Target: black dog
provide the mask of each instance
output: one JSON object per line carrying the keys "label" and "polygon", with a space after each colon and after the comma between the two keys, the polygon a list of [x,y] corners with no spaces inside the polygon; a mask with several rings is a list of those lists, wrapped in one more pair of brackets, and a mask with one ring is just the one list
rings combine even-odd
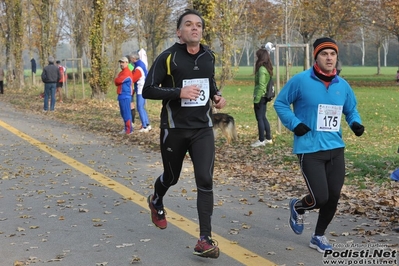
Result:
{"label": "black dog", "polygon": [[214,113],[212,118],[213,126],[215,136],[216,138],[216,129],[220,129],[227,140],[227,142],[229,145],[231,141],[235,141],[237,139],[237,135],[234,118],[231,116],[227,114],[223,113]]}

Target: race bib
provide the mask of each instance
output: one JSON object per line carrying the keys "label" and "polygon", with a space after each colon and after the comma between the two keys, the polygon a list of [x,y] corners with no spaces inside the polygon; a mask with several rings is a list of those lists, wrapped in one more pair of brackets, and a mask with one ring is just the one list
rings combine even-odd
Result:
{"label": "race bib", "polygon": [[198,86],[200,89],[200,95],[197,99],[193,100],[189,99],[181,99],[181,106],[184,107],[192,107],[205,106],[209,100],[210,91],[209,86],[209,79],[205,78],[200,78],[202,79],[197,79],[183,80],[182,84],[183,86],[194,85]]}
{"label": "race bib", "polygon": [[342,112],[343,107],[341,106],[333,105],[319,104],[318,108],[317,123],[317,131],[326,131],[335,132],[339,131],[341,122]]}

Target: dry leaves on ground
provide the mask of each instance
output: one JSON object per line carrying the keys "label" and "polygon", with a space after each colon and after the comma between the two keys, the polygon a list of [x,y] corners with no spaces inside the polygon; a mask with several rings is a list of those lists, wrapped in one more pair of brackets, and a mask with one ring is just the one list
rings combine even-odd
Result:
{"label": "dry leaves on ground", "polygon": [[[295,159],[287,161],[283,158],[293,157],[290,148],[281,149],[277,152],[267,153],[264,148],[254,149],[249,146],[250,142],[244,130],[239,131],[239,140],[228,146],[220,133],[216,143],[215,181],[223,184],[234,179],[237,185],[243,189],[247,188],[262,191],[269,194],[275,201],[281,201],[294,196],[299,197],[307,191]],[[52,119],[56,119],[73,124],[81,128],[108,138],[112,141],[121,145],[132,145],[147,150],[159,151],[159,130],[156,125],[160,123],[158,118],[152,118],[153,130],[149,133],[141,134],[137,132],[129,136],[117,134],[123,126],[117,103],[113,101],[100,102],[89,100],[82,100],[76,101],[70,100],[61,104],[57,103],[56,110],[53,114],[46,114]],[[370,218],[378,228],[375,232],[359,229],[358,234],[393,234],[392,229],[399,226],[399,182],[386,182],[381,185],[368,180],[365,188],[360,189],[355,185],[344,185],[337,214],[360,216]],[[20,104],[16,107],[27,106],[26,111],[42,114],[42,99],[31,99],[25,104]],[[8,95],[9,100],[14,96]],[[1,99],[6,100],[7,96]]]}

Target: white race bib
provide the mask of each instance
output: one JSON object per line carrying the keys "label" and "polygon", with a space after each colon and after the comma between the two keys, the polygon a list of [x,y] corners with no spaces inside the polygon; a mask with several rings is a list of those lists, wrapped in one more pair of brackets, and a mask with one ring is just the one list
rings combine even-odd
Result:
{"label": "white race bib", "polygon": [[320,104],[319,104],[318,108],[317,123],[317,131],[326,131],[335,132],[339,131],[340,127],[343,106]]}
{"label": "white race bib", "polygon": [[181,106],[184,107],[192,107],[205,106],[209,100],[210,93],[209,84],[209,79],[207,78],[200,78],[202,79],[197,79],[183,80],[182,84],[183,86],[194,85],[198,86],[200,89],[200,95],[197,99],[193,100],[187,99],[181,99]]}

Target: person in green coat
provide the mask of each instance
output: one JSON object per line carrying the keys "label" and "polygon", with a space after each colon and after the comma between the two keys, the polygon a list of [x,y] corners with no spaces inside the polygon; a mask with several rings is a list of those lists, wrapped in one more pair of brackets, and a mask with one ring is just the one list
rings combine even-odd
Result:
{"label": "person in green coat", "polygon": [[271,133],[270,125],[268,121],[266,116],[267,106],[267,100],[265,96],[268,81],[272,78],[273,74],[273,68],[270,57],[269,53],[266,48],[261,48],[256,52],[257,60],[255,64],[255,75],[254,98],[254,110],[258,128],[258,140],[250,145],[253,147],[258,147],[273,143]]}

